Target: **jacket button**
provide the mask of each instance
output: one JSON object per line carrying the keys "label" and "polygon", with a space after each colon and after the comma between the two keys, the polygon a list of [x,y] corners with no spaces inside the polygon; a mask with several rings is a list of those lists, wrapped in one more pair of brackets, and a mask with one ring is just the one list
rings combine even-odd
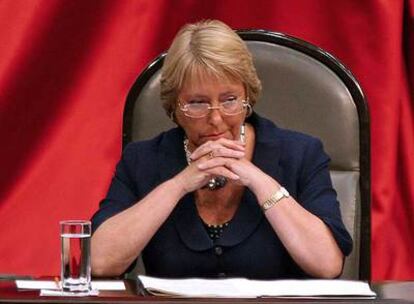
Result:
{"label": "jacket button", "polygon": [[219,273],[218,273],[217,277],[218,275],[218,278],[225,278],[226,276],[227,275],[223,272]]}
{"label": "jacket button", "polygon": [[218,246],[217,245],[214,249],[216,255],[218,256],[222,255],[223,251],[222,247]]}

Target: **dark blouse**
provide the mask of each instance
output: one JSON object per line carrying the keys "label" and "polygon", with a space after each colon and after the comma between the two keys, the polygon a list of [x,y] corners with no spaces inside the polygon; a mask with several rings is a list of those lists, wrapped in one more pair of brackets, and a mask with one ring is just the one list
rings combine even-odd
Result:
{"label": "dark blouse", "polygon": [[[307,276],[295,263],[264,216],[253,193],[247,187],[243,194],[240,205],[229,225],[217,239],[210,238],[196,209],[193,193],[188,194],[182,198],[170,215],[144,249],[142,255],[147,275],[162,277],[244,277],[258,279],[298,278]],[[252,162],[286,188],[295,199],[306,209],[318,217],[328,226],[344,255],[348,255],[352,249],[352,240],[342,221],[338,202],[331,181],[328,168],[329,158],[323,150],[321,142],[314,137],[276,127],[272,122],[254,113],[249,119],[256,132],[256,142]],[[163,133],[151,140],[132,143],[125,148],[122,158],[118,164],[109,191],[92,220],[94,231],[108,218],[130,207],[161,183],[173,177],[187,166],[183,146],[184,133],[182,129],[176,128]],[[140,233],[140,231],[127,231],[124,233]]]}

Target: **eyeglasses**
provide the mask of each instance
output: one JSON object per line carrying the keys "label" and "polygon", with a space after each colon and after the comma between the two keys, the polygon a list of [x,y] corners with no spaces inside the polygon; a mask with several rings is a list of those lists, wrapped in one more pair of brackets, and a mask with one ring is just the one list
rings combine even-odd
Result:
{"label": "eyeglasses", "polygon": [[233,116],[242,113],[248,105],[248,101],[239,99],[230,99],[220,103],[218,106],[212,106],[207,102],[201,101],[203,102],[194,102],[183,104],[179,101],[178,104],[180,109],[184,114],[185,116],[193,118],[201,118],[206,116],[213,110],[217,109],[223,114],[227,116]]}

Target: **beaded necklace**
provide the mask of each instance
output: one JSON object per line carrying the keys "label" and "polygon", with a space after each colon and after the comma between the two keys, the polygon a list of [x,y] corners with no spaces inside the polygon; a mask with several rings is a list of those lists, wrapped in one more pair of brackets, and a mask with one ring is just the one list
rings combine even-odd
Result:
{"label": "beaded necklace", "polygon": [[209,236],[213,241],[219,239],[221,236],[225,228],[227,228],[229,224],[229,221],[222,224],[215,225],[211,224],[207,224],[203,222],[204,225],[207,232]]}

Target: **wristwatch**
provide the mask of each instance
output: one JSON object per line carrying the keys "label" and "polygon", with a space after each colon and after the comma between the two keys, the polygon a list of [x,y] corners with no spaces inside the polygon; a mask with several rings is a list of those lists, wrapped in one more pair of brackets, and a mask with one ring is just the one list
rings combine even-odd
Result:
{"label": "wristwatch", "polygon": [[280,187],[278,191],[277,191],[268,199],[261,205],[261,207],[263,211],[264,212],[271,208],[272,207],[282,199],[284,198],[288,198],[290,195],[288,191],[283,187]]}

